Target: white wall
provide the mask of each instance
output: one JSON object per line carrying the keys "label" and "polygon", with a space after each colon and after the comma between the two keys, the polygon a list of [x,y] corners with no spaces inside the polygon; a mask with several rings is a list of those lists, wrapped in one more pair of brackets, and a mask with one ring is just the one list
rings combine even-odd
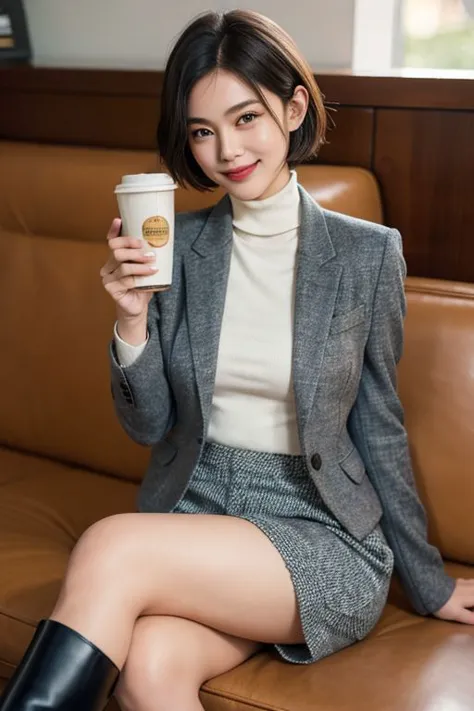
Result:
{"label": "white wall", "polygon": [[163,69],[171,45],[185,24],[200,12],[210,9],[251,8],[266,14],[280,24],[291,34],[314,69],[351,67],[354,0],[261,0],[234,2],[227,0],[24,0],[31,38],[35,65],[40,66],[151,69]]}
{"label": "white wall", "polygon": [[359,73],[376,71],[382,74],[391,70],[393,66],[401,66],[403,62],[403,45],[401,16],[402,4],[401,0],[357,0],[355,8],[353,40],[353,52],[352,65],[353,71]]}

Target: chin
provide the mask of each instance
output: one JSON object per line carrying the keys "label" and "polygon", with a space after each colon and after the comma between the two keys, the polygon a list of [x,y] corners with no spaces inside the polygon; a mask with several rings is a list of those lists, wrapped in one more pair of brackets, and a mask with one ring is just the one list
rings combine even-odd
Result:
{"label": "chin", "polygon": [[260,199],[269,186],[261,181],[251,179],[247,182],[243,183],[232,183],[226,187],[230,194],[238,199],[247,201]]}

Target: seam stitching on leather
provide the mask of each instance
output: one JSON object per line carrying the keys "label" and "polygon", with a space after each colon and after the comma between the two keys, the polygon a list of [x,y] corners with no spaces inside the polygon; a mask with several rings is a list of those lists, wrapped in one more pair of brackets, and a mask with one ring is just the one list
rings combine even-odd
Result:
{"label": "seam stitching on leather", "polygon": [[35,628],[36,628],[37,623],[33,620],[25,618],[18,617],[7,612],[1,608],[0,609],[0,616],[3,616],[10,620],[11,620],[25,624],[26,624]]}
{"label": "seam stitching on leather", "polygon": [[271,705],[253,700],[249,700],[236,694],[225,692],[222,690],[216,690],[208,688],[203,688],[202,691],[206,693],[233,701],[236,701],[245,705],[251,708],[261,709],[263,711],[290,711],[289,707],[283,708],[285,707]]}
{"label": "seam stitching on leather", "polygon": [[[13,671],[15,670],[16,666],[10,662],[7,661],[1,658],[0,659],[0,664],[3,664],[9,668]],[[4,678],[2,677],[0,677],[0,680]]]}

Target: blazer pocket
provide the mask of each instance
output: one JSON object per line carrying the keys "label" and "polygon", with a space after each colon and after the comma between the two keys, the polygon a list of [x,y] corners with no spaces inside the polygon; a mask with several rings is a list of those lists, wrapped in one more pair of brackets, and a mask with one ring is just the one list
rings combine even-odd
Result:
{"label": "blazer pocket", "polygon": [[334,316],[332,320],[329,333],[332,335],[345,331],[355,326],[364,321],[365,315],[365,304],[360,304],[360,305],[348,312]]}
{"label": "blazer pocket", "polygon": [[366,471],[365,466],[356,447],[354,446],[347,456],[343,460],[339,462],[339,465],[346,475],[356,484],[360,484],[366,475]]}

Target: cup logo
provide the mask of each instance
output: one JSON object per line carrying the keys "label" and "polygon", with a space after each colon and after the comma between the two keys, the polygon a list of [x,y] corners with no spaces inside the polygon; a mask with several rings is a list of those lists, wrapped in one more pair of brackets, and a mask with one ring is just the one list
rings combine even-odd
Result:
{"label": "cup logo", "polygon": [[152,216],[145,220],[142,226],[142,233],[143,237],[152,247],[157,248],[165,246],[169,240],[169,223],[163,216]]}

